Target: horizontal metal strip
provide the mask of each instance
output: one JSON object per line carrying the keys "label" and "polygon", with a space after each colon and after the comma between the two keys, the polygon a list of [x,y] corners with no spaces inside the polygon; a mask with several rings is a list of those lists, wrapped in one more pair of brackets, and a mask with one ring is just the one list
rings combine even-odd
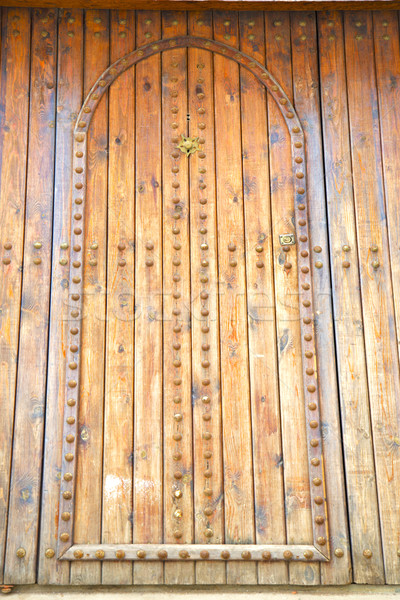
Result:
{"label": "horizontal metal strip", "polygon": [[312,545],[265,545],[243,544],[147,544],[116,544],[82,545],[78,544],[70,547],[59,559],[64,560],[110,560],[151,561],[160,560],[164,561],[175,560],[202,560],[241,561],[247,560],[258,561],[320,561],[325,562],[329,559]]}

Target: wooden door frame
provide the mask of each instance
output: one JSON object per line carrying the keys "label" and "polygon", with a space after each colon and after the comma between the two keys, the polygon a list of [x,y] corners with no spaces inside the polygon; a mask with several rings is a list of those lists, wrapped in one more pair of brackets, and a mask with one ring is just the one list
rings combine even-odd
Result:
{"label": "wooden door frame", "polygon": [[[395,10],[400,9],[400,0],[82,0],[68,0],[68,8],[96,9],[143,10],[191,10],[195,11],[212,9],[249,11],[258,10],[280,11],[351,10]],[[0,0],[0,7],[33,7],[37,5],[30,0]],[[45,8],[65,8],[65,2],[61,0],[41,0],[40,7]]]}
{"label": "wooden door frame", "polygon": [[[68,339],[66,355],[66,376],[63,435],[63,451],[61,477],[57,553],[59,560],[164,560],[214,560],[329,561],[329,545],[328,520],[323,461],[318,385],[315,369],[314,309],[313,304],[308,224],[304,135],[300,121],[290,100],[274,77],[256,60],[232,47],[210,39],[187,36],[182,36],[162,40],[143,46],[116,61],[101,74],[87,96],[79,113],[74,130],[71,225],[68,318]],[[234,61],[251,72],[273,97],[279,107],[289,131],[291,148],[295,201],[295,224],[297,253],[299,269],[299,304],[307,446],[312,517],[313,545],[198,544],[73,544],[73,533],[76,469],[77,431],[79,396],[81,333],[81,316],[82,312],[85,197],[87,182],[87,149],[88,133],[92,117],[103,95],[116,78],[130,67],[151,56],[175,48],[191,47],[211,51]]]}

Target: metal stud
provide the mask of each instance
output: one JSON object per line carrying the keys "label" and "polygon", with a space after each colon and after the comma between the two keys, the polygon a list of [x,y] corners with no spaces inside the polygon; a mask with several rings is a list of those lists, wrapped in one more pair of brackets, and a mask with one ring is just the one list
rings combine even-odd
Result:
{"label": "metal stud", "polygon": [[183,550],[179,552],[179,554],[180,558],[185,559],[189,558],[189,553],[187,551]]}
{"label": "metal stud", "polygon": [[380,261],[379,260],[375,260],[372,262],[372,266],[374,270],[377,270],[378,269],[380,265]]}
{"label": "metal stud", "polygon": [[117,550],[115,553],[116,558],[121,560],[121,559],[125,558],[125,551],[123,550]]}
{"label": "metal stud", "polygon": [[230,557],[230,552],[226,550],[225,550],[221,552],[221,558],[225,560],[228,560]]}
{"label": "metal stud", "polygon": [[283,556],[285,560],[288,560],[292,559],[293,555],[291,551],[287,550],[286,550],[283,552]]}
{"label": "metal stud", "polygon": [[95,553],[96,558],[99,559],[103,559],[105,556],[105,552],[102,550],[97,550]]}
{"label": "metal stud", "polygon": [[366,558],[370,559],[371,558],[373,553],[372,552],[370,549],[365,549],[363,552],[363,556]]}
{"label": "metal stud", "polygon": [[66,542],[68,541],[70,537],[68,533],[66,532],[62,532],[64,533],[61,533],[60,537],[61,541]]}
{"label": "metal stud", "polygon": [[309,560],[313,558],[313,552],[311,550],[307,550],[305,551],[304,552],[304,557]]}
{"label": "metal stud", "polygon": [[143,559],[146,557],[146,552],[143,550],[138,550],[137,553],[138,558]]}
{"label": "metal stud", "polygon": [[22,558],[25,557],[26,553],[26,550],[23,548],[21,547],[17,549],[16,554],[18,558]]}
{"label": "metal stud", "polygon": [[334,551],[335,556],[339,558],[343,557],[344,555],[344,551],[340,548],[336,548]]}
{"label": "metal stud", "polygon": [[55,556],[55,552],[54,549],[50,548],[47,548],[45,552],[45,557],[48,558],[53,558]]}
{"label": "metal stud", "polygon": [[65,521],[69,521],[71,516],[71,513],[67,512],[63,512],[61,515],[62,520]]}
{"label": "metal stud", "polygon": [[267,551],[263,551],[262,554],[262,556],[263,560],[267,560],[267,561],[271,559],[271,552]]}
{"label": "metal stud", "polygon": [[74,552],[74,556],[76,559],[80,559],[83,558],[83,551],[79,550],[75,550]]}
{"label": "metal stud", "polygon": [[342,265],[344,269],[345,268],[349,268],[350,266],[350,262],[348,261],[343,261]]}

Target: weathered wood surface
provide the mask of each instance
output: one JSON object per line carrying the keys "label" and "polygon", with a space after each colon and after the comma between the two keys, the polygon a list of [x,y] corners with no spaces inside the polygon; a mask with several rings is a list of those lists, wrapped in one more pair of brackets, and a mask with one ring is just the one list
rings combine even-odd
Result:
{"label": "weathered wood surface", "polygon": [[[39,10],[3,9],[1,57],[1,290],[1,447],[0,562],[5,560],[4,580],[11,583],[200,584],[342,584],[352,580],[369,583],[399,583],[399,373],[397,339],[399,334],[398,175],[400,164],[396,105],[400,73],[398,13],[206,12]],[[72,129],[83,98],[105,67],[134,48],[187,33],[220,41],[264,63],[293,101],[305,131],[315,334],[319,351],[315,364],[319,382],[331,554],[329,562],[275,561],[222,562],[213,548],[209,561],[182,560],[178,545],[187,544],[297,544],[306,553],[313,539],[301,358],[296,245],[283,252],[278,234],[294,232],[293,176],[289,134],[275,102],[250,72],[229,59],[198,48],[173,49],[140,62],[117,79],[100,103],[89,131],[85,232],[81,367],[74,539],[77,548],[103,543],[113,553],[118,542],[131,559],[129,543],[177,544],[175,560],[126,562],[60,561],[53,554],[57,539],[65,355],[69,357],[64,328],[68,298],[68,248],[71,202]],[[188,159],[175,146],[181,133],[200,137],[202,149]]]}

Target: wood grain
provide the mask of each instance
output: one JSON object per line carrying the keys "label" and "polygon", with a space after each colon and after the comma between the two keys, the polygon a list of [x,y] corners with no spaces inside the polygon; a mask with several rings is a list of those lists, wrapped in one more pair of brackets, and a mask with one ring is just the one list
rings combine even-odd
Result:
{"label": "wood grain", "polygon": [[51,303],[50,308],[49,355],[47,378],[47,397],[53,399],[46,406],[46,424],[44,444],[44,457],[41,508],[41,524],[39,556],[38,582],[42,584],[67,584],[69,580],[69,566],[57,561],[55,556],[48,558],[45,551],[55,550],[58,532],[57,520],[53,517],[59,512],[59,502],[65,375],[64,363],[67,349],[67,309],[69,301],[68,289],[65,284],[68,278],[68,244],[70,239],[72,147],[73,143],[72,132],[74,123],[71,117],[81,102],[83,87],[83,10],[63,10],[59,15],[58,48],[57,83],[57,101],[54,200]]}
{"label": "wood grain", "polygon": [[[189,113],[189,135],[201,138],[202,155],[198,151],[190,157],[191,241],[191,284],[193,393],[194,455],[195,533],[195,543],[224,543],[223,466],[221,412],[219,336],[217,244],[214,127],[213,58],[212,53],[191,47],[188,51]],[[196,584],[222,584],[226,582],[226,568],[224,564],[207,561],[196,564]],[[189,33],[201,37],[212,38],[212,12],[189,13]],[[204,226],[200,217],[207,213],[207,232],[202,231]],[[203,273],[201,260],[208,261],[207,273]],[[204,492],[212,485],[213,497],[207,497]],[[206,370],[202,365],[202,360],[207,360],[209,365]],[[209,311],[209,315],[202,315],[202,310]],[[206,275],[209,281],[201,281]]]}
{"label": "wood grain", "polygon": [[[399,577],[397,549],[400,532],[400,514],[391,508],[399,504],[400,476],[398,446],[400,411],[398,400],[400,396],[399,367],[391,275],[381,156],[378,105],[374,66],[372,60],[365,60],[373,56],[372,18],[370,13],[349,13],[345,15],[346,68],[348,83],[348,98],[358,242],[366,350],[375,459],[386,582],[397,582]],[[372,549],[364,548],[363,553]]]}
{"label": "wood grain", "polygon": [[[136,69],[136,130],[138,134],[136,141],[136,243],[135,270],[136,274],[135,331],[135,373],[134,486],[134,496],[133,513],[135,517],[134,542],[163,541],[162,430],[162,351],[162,225],[161,114],[161,59],[159,54],[138,65]],[[142,11],[137,14],[136,45],[141,46],[150,40],[155,41],[161,37],[161,16],[158,12]],[[163,563],[143,564],[134,564],[134,583],[151,584],[163,583]]]}
{"label": "wood grain", "polygon": [[[86,210],[88,217],[85,222],[83,255],[84,260],[83,281],[83,291],[81,369],[78,427],[78,438],[74,536],[75,542],[99,543],[101,539],[101,516],[103,449],[103,415],[105,352],[106,286],[107,253],[106,238],[107,215],[108,133],[108,99],[106,95],[102,100],[91,123],[88,147]],[[107,11],[88,11],[85,15],[84,46],[84,93],[87,94],[97,77],[98,72],[106,68],[109,62],[109,15]],[[99,584],[101,580],[101,564],[74,563],[71,567],[71,583],[75,585],[82,584]]]}
{"label": "wood grain", "polygon": [[[132,521],[133,471],[132,460],[133,438],[133,399],[134,386],[132,366],[134,362],[134,291],[135,203],[135,178],[134,174],[135,154],[135,121],[132,117],[135,111],[135,71],[133,67],[119,77],[109,92],[109,142],[108,183],[107,248],[107,294],[104,422],[103,477],[102,528],[102,543],[133,542]],[[135,15],[126,11],[113,11],[110,16],[110,63],[135,49]],[[102,584],[131,584],[133,580],[133,568],[131,564],[122,562],[114,565],[104,563],[102,567]]]}
{"label": "wood grain", "polygon": [[[331,291],[331,277],[329,263],[329,252],[327,218],[325,200],[324,172],[320,110],[318,61],[317,54],[317,34],[314,14],[292,13],[291,18],[291,29],[293,80],[293,88],[295,105],[304,129],[307,162],[308,204],[312,253],[312,269],[315,315],[315,327],[317,346],[317,368],[321,400],[321,416],[323,423],[323,446],[328,503],[328,514],[329,530],[334,533],[329,542],[334,545],[340,540],[341,547],[346,549],[346,555],[339,558],[333,552],[330,563],[321,566],[321,583],[332,585],[346,584],[351,580],[346,501],[344,482],[336,364]],[[323,400],[329,397],[329,402]]]}
{"label": "wood grain", "polygon": [[[221,390],[223,422],[225,543],[253,543],[255,532],[254,499],[252,481],[252,445],[247,319],[246,276],[242,174],[242,146],[240,126],[240,86],[238,65],[222,56],[214,55],[215,140],[217,211],[220,335],[221,375]],[[236,13],[221,12],[214,12],[214,38],[235,47],[239,46],[238,17]],[[227,584],[257,584],[256,564],[233,565],[227,564]]]}
{"label": "wood grain", "polygon": [[[346,478],[354,580],[360,583],[377,583],[382,581],[383,573],[376,487],[369,407],[367,373],[366,369],[362,310],[360,293],[359,262],[357,250],[357,238],[354,205],[348,117],[342,17],[341,13],[328,13],[319,17],[318,23],[320,50],[321,108],[324,142],[327,204],[332,272],[333,301],[338,375],[341,409],[343,454],[345,460]],[[331,549],[347,552],[342,539],[336,538]],[[373,551],[373,560],[366,561],[362,554],[365,545]]]}
{"label": "wood grain", "polygon": [[[286,254],[281,248],[278,235],[293,232],[294,215],[293,182],[290,141],[286,126],[274,101],[268,98],[269,139],[270,155],[273,244],[275,275],[276,313],[277,324],[280,398],[282,421],[283,470],[284,474],[287,542],[306,543],[312,540],[310,494],[307,460],[306,427],[305,421],[302,374],[301,335],[299,317],[299,294],[296,250],[292,246]],[[265,20],[267,49],[266,58],[267,66],[280,82],[289,98],[293,97],[290,45],[290,23],[288,13],[266,13]],[[316,585],[320,582],[318,565],[289,565],[290,584]]]}
{"label": "wood grain", "polygon": [[10,9],[2,9],[1,46],[1,76],[0,97],[1,113],[0,144],[1,158],[0,181],[0,232],[1,254],[0,301],[1,310],[0,327],[0,384],[1,406],[0,433],[0,532],[0,580],[3,581],[3,568],[5,555],[12,448],[19,337],[20,307],[22,276],[26,175],[29,91],[30,47],[25,41],[30,39],[31,20],[30,11],[26,9]]}
{"label": "wood grain", "polygon": [[[24,268],[21,299],[20,340],[19,344],[14,431],[7,545],[4,579],[5,583],[33,583],[36,579],[36,569],[42,465],[42,451],[46,395],[48,320],[50,289],[55,127],[55,78],[57,35],[57,11],[35,9],[33,13],[32,32],[32,47],[30,77],[30,110],[24,244]],[[25,550],[25,557],[19,558],[16,554],[19,547]],[[46,146],[46,153],[40,150]]]}

